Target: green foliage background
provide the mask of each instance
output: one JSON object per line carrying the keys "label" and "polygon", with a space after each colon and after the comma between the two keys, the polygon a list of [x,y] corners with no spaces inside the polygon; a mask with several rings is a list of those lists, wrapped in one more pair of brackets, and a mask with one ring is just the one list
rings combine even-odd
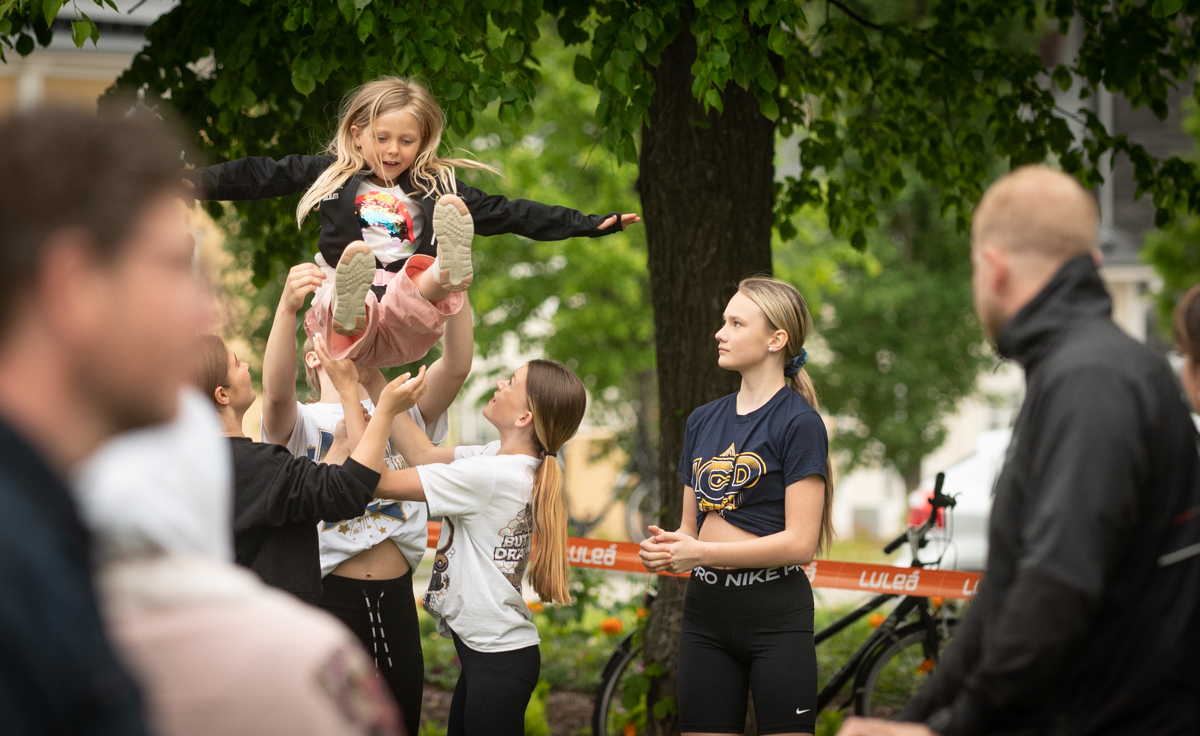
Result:
{"label": "green foliage background", "polygon": [[[1193,286],[1200,282],[1200,219],[1197,215],[1183,212],[1168,228],[1147,232],[1142,257],[1153,266],[1163,281],[1163,287],[1157,296],[1158,324],[1162,338],[1171,340],[1172,313],[1178,300]],[[1184,122],[1184,130],[1200,143],[1200,108],[1192,102]],[[1197,151],[1192,151],[1191,158],[1196,161],[1198,155]]]}

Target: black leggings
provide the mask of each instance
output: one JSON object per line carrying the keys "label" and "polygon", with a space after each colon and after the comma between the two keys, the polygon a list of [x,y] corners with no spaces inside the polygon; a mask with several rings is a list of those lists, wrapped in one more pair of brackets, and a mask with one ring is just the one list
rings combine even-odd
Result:
{"label": "black leggings", "polygon": [[320,607],[340,619],[358,638],[371,656],[401,710],[408,734],[416,736],[419,729],[424,680],[424,668],[419,626],[413,591],[412,571],[401,577],[389,580],[360,580],[330,574],[323,579],[323,594],[318,603]]}
{"label": "black leggings", "polygon": [[817,669],[813,634],[814,602],[808,579],[800,566],[762,570],[720,570],[695,568],[685,596],[678,666],[678,704],[682,732],[743,733],[745,725],[748,691],[752,691],[759,734],[813,733],[816,723]]}
{"label": "black leggings", "polygon": [[504,652],[481,652],[471,649],[455,633],[454,642],[461,665],[461,673],[455,687],[449,712],[447,736],[524,736],[524,715],[531,696],[537,684],[540,670],[540,651],[537,645]]}

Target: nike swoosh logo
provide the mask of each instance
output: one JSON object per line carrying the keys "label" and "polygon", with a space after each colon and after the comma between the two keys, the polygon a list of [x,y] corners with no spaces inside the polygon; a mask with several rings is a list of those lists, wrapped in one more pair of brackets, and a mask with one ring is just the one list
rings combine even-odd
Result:
{"label": "nike swoosh logo", "polygon": [[803,710],[797,709],[795,714],[802,714],[807,712],[811,709],[805,709]]}

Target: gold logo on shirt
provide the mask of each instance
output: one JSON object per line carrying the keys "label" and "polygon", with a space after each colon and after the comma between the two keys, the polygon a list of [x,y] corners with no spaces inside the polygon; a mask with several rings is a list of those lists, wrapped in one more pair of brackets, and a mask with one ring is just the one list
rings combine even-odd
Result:
{"label": "gold logo on shirt", "polygon": [[741,504],[742,491],[753,486],[766,471],[766,466],[761,456],[752,452],[737,453],[734,443],[729,448],[718,456],[706,461],[702,458],[693,459],[692,474],[699,510],[705,512],[737,509]]}

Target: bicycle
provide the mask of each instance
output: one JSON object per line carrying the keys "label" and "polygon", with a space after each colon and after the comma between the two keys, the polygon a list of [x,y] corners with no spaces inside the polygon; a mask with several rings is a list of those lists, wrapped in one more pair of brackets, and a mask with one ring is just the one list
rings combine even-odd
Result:
{"label": "bicycle", "polygon": [[575,517],[568,506],[568,529],[571,536],[585,537],[607,518],[612,509],[619,503],[625,502],[625,523],[632,541],[639,542],[645,537],[634,536],[634,518],[647,524],[654,523],[653,518],[646,510],[650,503],[657,503],[656,483],[643,482],[636,473],[625,470],[617,475],[604,506],[587,518]]}
{"label": "bicycle", "polygon": [[[889,614],[818,693],[817,710],[822,711],[834,703],[847,683],[854,680],[850,696],[838,705],[838,711],[852,706],[855,714],[886,718],[896,715],[915,694],[935,666],[958,621],[958,616],[945,603],[936,605],[926,597],[879,594],[815,634],[815,643],[819,645],[894,598],[901,599]],[[633,736],[639,732],[645,718],[645,696],[650,679],[641,658],[641,629],[635,629],[619,643],[604,668],[593,711],[592,732],[595,736]],[[937,525],[941,509],[952,509],[956,501],[942,493],[944,474],[939,473],[930,501],[930,517],[919,526],[908,529],[884,547],[884,553],[890,554],[906,543],[911,546],[914,568],[938,564],[942,558],[926,564],[919,560],[918,551],[926,546],[928,533]]]}

